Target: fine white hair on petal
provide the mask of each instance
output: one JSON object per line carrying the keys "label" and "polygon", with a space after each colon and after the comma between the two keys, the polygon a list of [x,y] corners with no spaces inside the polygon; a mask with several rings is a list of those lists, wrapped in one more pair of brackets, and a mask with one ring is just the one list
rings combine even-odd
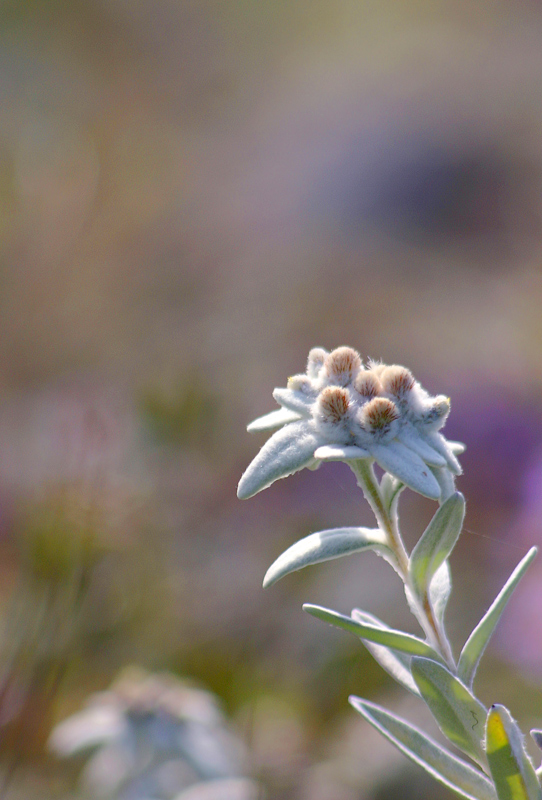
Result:
{"label": "fine white hair on petal", "polygon": [[363,399],[365,401],[373,398],[379,395],[382,390],[382,387],[378,377],[373,371],[367,370],[360,370],[357,375],[353,383],[354,388]]}
{"label": "fine white hair on petal", "polygon": [[409,416],[417,420],[426,411],[430,404],[432,399],[426,390],[416,381],[408,397],[408,408]]}
{"label": "fine white hair on petal", "polygon": [[376,397],[364,405],[359,412],[358,418],[362,428],[370,433],[376,441],[380,441],[393,438],[399,430],[399,413],[397,407],[389,398],[381,397]]}
{"label": "fine white hair on petal", "polygon": [[245,471],[239,483],[237,495],[241,499],[246,499],[271,485],[275,480],[286,477],[304,468],[313,462],[315,450],[324,443],[316,431],[313,423],[302,420],[285,426],[271,436]]}
{"label": "fine white hair on petal", "polygon": [[316,347],[311,349],[308,356],[306,372],[309,378],[317,378],[319,373],[323,366],[328,353],[328,351],[323,348]]}
{"label": "fine white hair on petal", "polygon": [[355,378],[357,374],[362,367],[361,357],[353,348],[347,347],[338,347],[326,356],[324,366],[324,370],[330,382],[337,385],[344,387],[348,386]]}
{"label": "fine white hair on petal", "polygon": [[380,379],[382,386],[382,390],[386,393],[391,395],[395,398],[403,399],[407,399],[416,383],[412,374],[409,370],[402,366],[398,365],[392,365],[385,368],[380,375]]}

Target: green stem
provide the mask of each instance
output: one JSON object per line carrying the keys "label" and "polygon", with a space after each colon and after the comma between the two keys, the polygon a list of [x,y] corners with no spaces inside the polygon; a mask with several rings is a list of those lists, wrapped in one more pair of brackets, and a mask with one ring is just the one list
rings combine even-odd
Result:
{"label": "green stem", "polygon": [[418,619],[431,644],[441,655],[455,674],[456,666],[448,641],[435,615],[428,593],[424,596],[423,603],[416,602],[416,596],[410,584],[409,565],[409,558],[400,534],[397,513],[390,513],[383,499],[378,482],[375,475],[372,463],[367,460],[356,460],[349,463],[356,476],[357,481],[374,513],[379,526],[387,535],[390,548],[394,554],[395,562],[394,566],[406,586],[410,591],[410,595],[416,605]]}

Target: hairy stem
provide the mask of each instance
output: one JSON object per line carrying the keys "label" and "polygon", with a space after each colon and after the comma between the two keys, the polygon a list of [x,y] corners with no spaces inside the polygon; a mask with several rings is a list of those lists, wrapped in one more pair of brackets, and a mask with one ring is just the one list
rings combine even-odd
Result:
{"label": "hairy stem", "polygon": [[378,482],[374,473],[373,465],[366,460],[350,461],[350,465],[356,476],[357,481],[374,513],[379,526],[387,535],[390,547],[395,557],[395,568],[408,590],[416,609],[416,615],[431,644],[442,656],[455,674],[456,667],[449,643],[435,615],[428,592],[423,599],[423,603],[416,602],[416,597],[411,586],[409,571],[409,558],[400,534],[397,513],[390,513],[383,499]]}

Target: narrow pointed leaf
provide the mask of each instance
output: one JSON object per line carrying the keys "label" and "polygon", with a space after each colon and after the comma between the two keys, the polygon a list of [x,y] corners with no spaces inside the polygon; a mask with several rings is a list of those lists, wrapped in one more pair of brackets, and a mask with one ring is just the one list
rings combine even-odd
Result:
{"label": "narrow pointed leaf", "polygon": [[[429,593],[430,600],[437,620],[442,624],[446,607],[452,589],[450,569],[448,562],[444,562],[436,572],[430,584]],[[423,629],[423,627],[425,621],[423,605],[418,598],[411,590],[406,583],[404,589],[408,605],[411,612],[418,620]]]}
{"label": "narrow pointed leaf", "polygon": [[443,503],[456,492],[455,481],[455,476],[446,465],[446,467],[439,468],[431,466],[430,468],[432,473],[436,479],[441,489],[441,495],[440,502]]}
{"label": "narrow pointed leaf", "polygon": [[[409,691],[420,697],[420,692],[411,674],[410,667],[411,656],[400,651],[366,640],[362,640],[365,646],[374,658],[393,679]],[[373,615],[355,608],[352,612],[352,618],[357,622],[364,624],[368,624],[386,630],[390,630],[388,626],[379,619]]]}
{"label": "narrow pointed leaf", "polygon": [[463,522],[465,510],[465,501],[463,496],[457,491],[443,503],[437,511],[414,548],[410,557],[409,570],[413,588],[419,598],[424,598],[428,591],[430,583],[434,575],[450,554],[460,534]]}
{"label": "narrow pointed leaf", "polygon": [[360,623],[351,618],[325,608],[309,604],[304,604],[303,609],[312,615],[330,624],[348,631],[361,638],[413,655],[425,656],[428,660],[433,659],[440,661],[438,654],[424,641],[412,635],[391,629],[385,630],[377,626]]}
{"label": "narrow pointed leaf", "polygon": [[441,626],[444,619],[444,615],[452,588],[451,575],[449,564],[446,560],[436,572],[431,581],[429,591],[430,600],[436,617]]}
{"label": "narrow pointed leaf", "polygon": [[414,657],[411,663],[412,675],[424,699],[445,736],[468,755],[483,766],[486,760],[482,742],[487,711],[468,689],[443,666],[429,659]]}
{"label": "narrow pointed leaf", "polygon": [[513,592],[537,553],[537,548],[533,547],[519,563],[484,616],[470,635],[462,650],[458,664],[458,676],[468,685],[472,685],[478,664],[488,643]]}
{"label": "narrow pointed leaf", "polygon": [[295,422],[302,418],[300,414],[285,408],[280,408],[262,416],[252,421],[247,427],[247,432],[262,432],[275,429],[291,422]]}
{"label": "narrow pointed leaf", "polygon": [[398,500],[400,494],[406,485],[386,471],[381,478],[380,489],[385,505],[390,513],[393,509]]}
{"label": "narrow pointed leaf", "polygon": [[243,499],[248,498],[271,485],[275,480],[286,477],[311,464],[314,460],[313,454],[321,441],[310,422],[303,420],[288,424],[272,435],[270,439],[266,442],[244,473],[238,485],[238,498]]}
{"label": "narrow pointed leaf", "polygon": [[371,458],[370,452],[358,446],[345,446],[337,445],[335,446],[320,446],[315,452],[315,457],[322,460],[329,461],[347,460]]}
{"label": "narrow pointed leaf", "polygon": [[493,705],[489,712],[486,725],[486,745],[489,767],[496,787],[499,800],[542,800],[542,791],[533,765],[523,746],[523,737],[519,728],[505,707],[500,705]]}
{"label": "narrow pointed leaf", "polygon": [[441,491],[437,481],[424,461],[414,452],[396,440],[393,440],[385,444],[371,444],[370,451],[377,462],[383,469],[389,472],[403,483],[424,496],[437,500],[440,498]]}
{"label": "narrow pointed leaf", "polygon": [[477,769],[448,751],[413,725],[373,703],[356,697],[351,697],[350,702],[357,711],[386,738],[410,759],[424,769],[437,780],[467,800],[498,800],[491,781]]}
{"label": "narrow pointed leaf", "polygon": [[420,432],[430,446],[438,452],[444,457],[449,468],[455,475],[462,475],[462,468],[454,453],[454,449],[440,432],[432,431],[427,432],[422,430]]}
{"label": "narrow pointed leaf", "polygon": [[379,529],[372,529],[360,527],[351,528],[335,528],[311,534],[292,545],[269,568],[264,579],[263,586],[268,587],[289,573],[299,570],[307,566],[348,555],[365,550],[385,550],[390,552],[387,543],[387,536]]}
{"label": "narrow pointed leaf", "polygon": [[439,467],[445,466],[447,462],[444,457],[428,444],[413,426],[409,424],[402,428],[397,437],[398,440],[411,449],[421,457],[423,461],[432,466]]}

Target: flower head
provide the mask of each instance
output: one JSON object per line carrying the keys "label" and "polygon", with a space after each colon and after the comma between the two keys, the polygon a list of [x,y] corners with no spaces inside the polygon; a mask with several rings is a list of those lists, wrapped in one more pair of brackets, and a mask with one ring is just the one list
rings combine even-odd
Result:
{"label": "flower head", "polygon": [[309,354],[306,373],[289,378],[286,388],[276,388],[272,394],[281,408],[255,420],[247,427],[250,432],[278,429],[266,443],[244,473],[239,483],[238,496],[247,499],[277,480],[306,467],[317,467],[321,461],[367,459],[374,461],[404,484],[425,496],[442,501],[453,491],[454,476],[462,472],[455,454],[463,451],[462,445],[449,442],[439,433],[450,411],[450,400],[444,396],[431,397],[405,367],[369,361],[365,368],[359,354],[350,347],[340,347],[330,352],[314,347]]}

